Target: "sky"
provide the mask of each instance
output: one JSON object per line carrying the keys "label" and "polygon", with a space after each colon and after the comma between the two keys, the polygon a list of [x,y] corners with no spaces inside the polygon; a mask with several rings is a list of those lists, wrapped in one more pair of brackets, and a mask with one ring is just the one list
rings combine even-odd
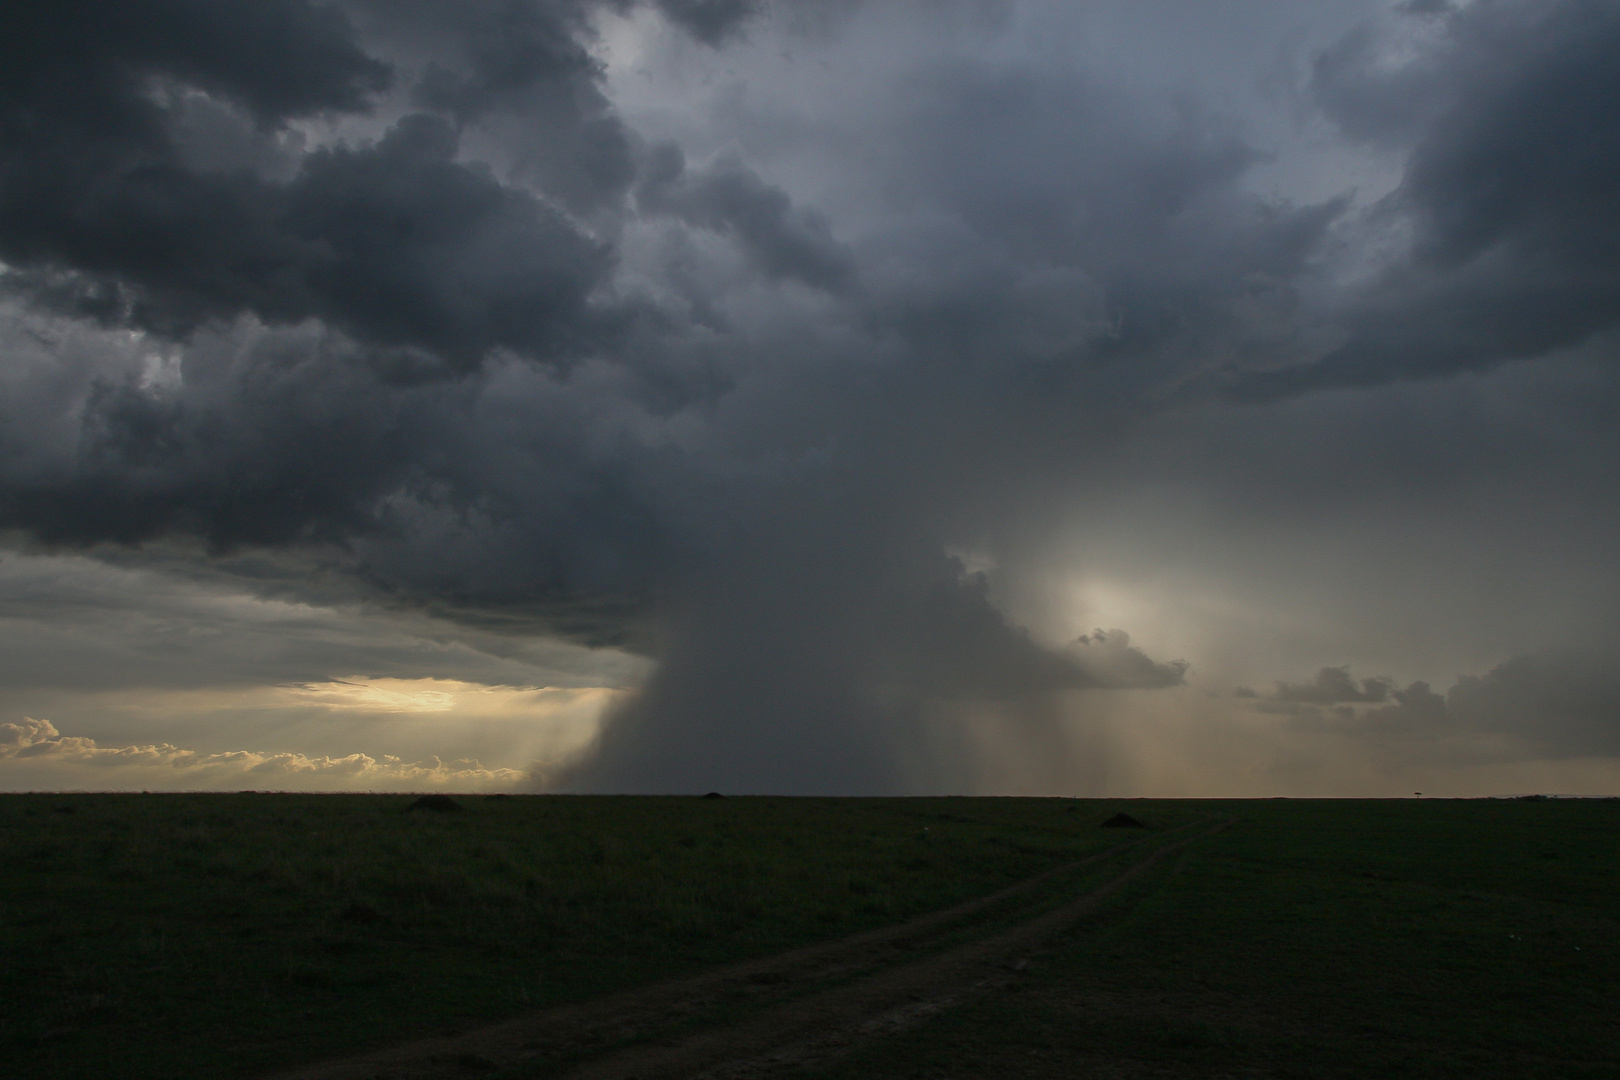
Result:
{"label": "sky", "polygon": [[396,790],[1113,796],[1620,795],[1620,65],[1620,6],[1606,0],[1091,0],[656,0],[142,0],[64,0],[0,13],[0,790]]}

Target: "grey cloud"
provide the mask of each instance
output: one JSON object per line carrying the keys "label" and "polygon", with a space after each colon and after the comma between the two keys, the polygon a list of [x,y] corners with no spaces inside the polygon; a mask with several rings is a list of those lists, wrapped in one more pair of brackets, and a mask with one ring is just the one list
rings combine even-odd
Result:
{"label": "grey cloud", "polygon": [[1393,687],[1388,678],[1367,678],[1358,682],[1351,678],[1348,667],[1323,667],[1311,682],[1302,684],[1279,682],[1269,698],[1277,701],[1306,704],[1373,703],[1385,701],[1390,695]]}
{"label": "grey cloud", "polygon": [[371,34],[416,57],[420,69],[411,94],[417,106],[450,114],[481,148],[493,148],[514,162],[515,172],[569,210],[584,214],[616,207],[633,178],[632,137],[601,90],[601,65],[586,48],[592,3],[539,3],[532,0],[483,0],[449,7],[430,3],[365,3],[356,7]]}
{"label": "grey cloud", "polygon": [[1230,194],[1229,184],[1257,159],[1257,151],[1216,118],[1191,112],[1176,117],[1158,118],[1106,85],[1075,71],[1045,72],[978,62],[957,62],[917,74],[896,89],[908,144],[897,163],[914,170],[912,198],[942,201],[978,231],[1012,245],[1022,256],[1060,261],[1106,259],[1128,265],[1132,258],[1153,263],[1156,248],[1175,238],[1178,223],[1197,225],[1202,214],[1221,211],[1220,198]]}
{"label": "grey cloud", "polygon": [[[1293,716],[1305,729],[1326,729],[1364,737],[1437,739],[1479,743],[1482,753],[1501,753],[1500,745],[1482,741],[1506,738],[1510,747],[1548,756],[1607,756],[1620,753],[1620,684],[1612,655],[1581,649],[1558,649],[1522,655],[1500,663],[1482,675],[1462,675],[1443,696],[1424,681],[1414,681],[1402,690],[1384,681],[1364,681],[1362,686],[1377,685],[1372,697],[1358,690],[1345,669],[1323,669],[1336,688],[1325,691],[1279,684],[1279,694],[1256,701],[1254,708]],[[1347,705],[1378,703],[1358,712]]]}
{"label": "grey cloud", "polygon": [[1446,696],[1446,708],[1454,721],[1488,731],[1509,733],[1551,753],[1612,755],[1620,754],[1620,676],[1613,656],[1580,650],[1563,650],[1533,654],[1506,661],[1481,676],[1461,678]]}
{"label": "grey cloud", "polygon": [[1447,0],[1407,0],[1394,9],[1400,13],[1421,16],[1430,16],[1447,14],[1453,10],[1453,5]]}
{"label": "grey cloud", "polygon": [[529,193],[500,184],[488,170],[457,162],[458,137],[445,122],[407,115],[374,144],[316,150],[286,182],[197,160],[197,106],[184,92],[153,96],[147,82],[164,78],[247,110],[262,130],[317,111],[360,111],[391,69],[360,51],[347,22],[335,11],[286,2],[236,9],[215,4],[65,5],[18,19],[0,92],[0,257],[16,270],[8,286],[101,318],[181,337],[206,320],[250,312],[271,323],[320,318],[374,343],[424,347],[465,368],[499,345],[550,358],[578,353],[597,328],[585,299],[610,270],[610,254]]}
{"label": "grey cloud", "polygon": [[1362,385],[1486,368],[1511,359],[1544,356],[1615,328],[1620,307],[1620,214],[1611,196],[1620,175],[1620,79],[1611,60],[1620,46],[1620,13],[1610,4],[1484,0],[1446,15],[1443,34],[1402,67],[1380,63],[1371,30],[1359,30],[1323,55],[1317,66],[1315,91],[1326,112],[1355,137],[1410,147],[1402,183],[1379,207],[1373,219],[1401,223],[1413,235],[1409,255],[1387,267],[1379,281],[1346,303],[1339,317],[1349,340],[1319,361],[1239,380],[1240,394],[1267,398],[1329,385]]}
{"label": "grey cloud", "polygon": [[757,12],[760,5],[758,0],[657,0],[657,6],[671,22],[681,27],[698,40],[710,46],[719,46],[741,31],[747,20]]}
{"label": "grey cloud", "polygon": [[1411,729],[1445,721],[1448,712],[1447,699],[1434,692],[1428,683],[1423,681],[1414,681],[1404,689],[1391,689],[1390,696],[1393,700],[1391,704],[1365,714],[1367,721],[1381,726]]}
{"label": "grey cloud", "polygon": [[1385,680],[1383,684],[1385,692],[1374,699],[1385,704],[1359,711],[1353,705],[1365,703],[1366,699],[1341,700],[1309,696],[1272,696],[1259,699],[1251,705],[1256,711],[1290,717],[1293,724],[1302,730],[1317,731],[1327,730],[1361,736],[1432,738],[1483,733],[1453,726],[1445,697],[1435,693],[1426,681],[1414,681],[1403,690]]}
{"label": "grey cloud", "polygon": [[1381,58],[1395,47],[1387,32],[1373,24],[1361,24],[1314,58],[1309,86],[1310,97],[1344,133],[1357,140],[1397,147],[1419,137],[1444,109],[1454,88],[1442,66],[1429,56],[1391,70]]}
{"label": "grey cloud", "polygon": [[[166,562],[158,552],[138,560],[125,553],[125,567],[76,556],[6,556],[0,563],[0,674],[11,708],[55,709],[74,692],[116,696],[117,691],[224,690],[309,683],[354,676],[456,679],[488,685],[623,686],[635,681],[646,662],[621,654],[588,650],[533,635],[532,620],[521,638],[496,627],[475,627],[388,606],[336,581],[321,605],[309,602],[325,569],[314,559],[240,559],[212,567],[174,552]],[[259,582],[260,599],[241,595],[244,580]]]}
{"label": "grey cloud", "polygon": [[971,790],[977,782],[954,716],[982,712],[1036,740],[1052,736],[1048,701],[1061,691],[1165,687],[1180,684],[1186,665],[1154,663],[1118,631],[1102,632],[1066,651],[1042,646],[988,603],[983,579],[963,575],[956,561],[916,558],[877,576],[869,565],[814,562],[756,565],[710,585],[698,608],[675,608],[661,665],[642,689],[611,716],[598,746],[564,778],[565,785],[586,790],[671,791],[717,788],[733,791],[826,792]]}
{"label": "grey cloud", "polygon": [[455,162],[456,138],[445,124],[423,116],[407,116],[372,148],[317,150],[287,193],[287,232],[320,252],[305,264],[283,270],[301,275],[314,302],[287,312],[288,317],[315,315],[386,344],[427,346],[469,365],[499,344],[533,355],[552,356],[583,352],[593,334],[588,295],[610,268],[610,252],[580,234],[531,195],[498,184],[489,175]]}
{"label": "grey cloud", "polygon": [[493,110],[529,109],[540,104],[542,118],[549,109],[569,107],[600,115],[612,112],[597,85],[598,65],[581,44],[587,5],[567,3],[543,4],[496,0],[458,5],[455,11],[424,3],[361,5],[370,20],[391,35],[419,37],[419,46],[438,49],[454,45],[461,70],[451,68],[429,59],[414,93],[419,104],[448,111],[464,122]]}
{"label": "grey cloud", "polygon": [[182,336],[207,320],[251,312],[269,323],[287,323],[318,317],[376,344],[420,346],[465,369],[500,344],[548,359],[577,354],[600,330],[586,299],[611,267],[609,254],[532,196],[501,185],[486,173],[455,162],[456,137],[446,123],[423,114],[405,117],[373,146],[316,150],[289,184],[279,186],[244,172],[202,175],[171,161],[100,179],[93,201],[68,187],[37,193],[0,223],[0,255],[27,272],[10,287],[47,298],[58,267],[73,267],[74,296],[158,333]]}
{"label": "grey cloud", "polygon": [[227,173],[244,170],[268,180],[284,182],[296,174],[307,145],[303,133],[291,128],[267,128],[255,122],[253,117],[226,100],[176,86],[164,94],[164,106],[170,122],[169,135],[179,161],[187,168],[202,173]]}
{"label": "grey cloud", "polygon": [[757,267],[772,278],[794,278],[821,289],[839,292],[850,285],[856,273],[849,250],[834,239],[826,219],[811,210],[795,206],[784,192],[769,185],[739,160],[723,157],[702,171],[688,171],[679,146],[664,144],[650,149],[635,193],[642,213],[671,214],[694,226],[734,237]]}
{"label": "grey cloud", "polygon": [[[5,100],[7,138],[20,139],[32,154],[52,155],[69,149],[58,138],[88,138],[97,152],[160,146],[158,116],[142,103],[142,79],[172,77],[240,102],[265,124],[322,111],[361,109],[368,94],[386,87],[391,69],[358,48],[347,20],[333,9],[296,0],[269,0],[245,8],[199,0],[157,0],[136,6],[108,0],[66,0],[44,7],[12,8],[5,17],[4,74],[0,76],[0,100]],[[26,169],[30,163],[8,154],[13,169]]]}
{"label": "grey cloud", "polygon": [[[553,631],[598,644],[621,644],[635,637],[657,580],[674,572],[682,544],[659,504],[691,492],[689,481],[658,492],[670,456],[658,446],[658,421],[625,402],[616,421],[587,381],[569,383],[517,362],[493,368],[487,380],[403,381],[379,375],[375,356],[313,328],[201,335],[183,354],[178,386],[142,385],[139,374],[89,366],[76,387],[57,381],[14,387],[10,407],[30,422],[18,435],[33,452],[9,457],[0,492],[0,519],[45,543],[83,549],[104,541],[147,545],[167,537],[196,538],[217,554],[262,547],[313,550],[336,573],[356,575],[369,589],[479,625]],[[54,351],[64,362],[73,359],[73,346],[58,341]],[[598,454],[581,450],[590,435],[605,441]]]}
{"label": "grey cloud", "polygon": [[1457,17],[1458,35],[1504,64],[1507,72],[1480,79],[1418,147],[1410,162],[1402,193],[1422,212],[1425,229],[1418,248],[1422,257],[1445,269],[1462,266],[1494,248],[1504,248],[1532,264],[1542,258],[1585,273],[1611,272],[1620,244],[1620,215],[1609,196],[1620,167],[1620,78],[1610,62],[1620,42],[1620,13],[1607,5],[1563,4],[1532,12],[1486,4]]}
{"label": "grey cloud", "polygon": [[981,61],[932,64],[892,88],[895,148],[877,168],[900,214],[931,226],[889,230],[861,244],[874,321],[910,334],[920,348],[974,354],[1003,371],[1020,360],[1033,362],[1024,374],[1054,390],[1066,383],[1083,395],[1106,383],[1109,393],[1136,399],[1162,395],[1235,362],[1264,368],[1294,361],[1302,350],[1297,290],[1345,203],[1338,199],[1304,207],[1243,192],[1240,180],[1264,156],[1222,117],[1191,107],[1165,110],[1131,99],[1083,71],[1019,67]]}
{"label": "grey cloud", "polygon": [[[70,459],[54,461],[31,475],[10,477],[0,502],[7,525],[26,527],[46,543],[81,545],[103,540],[135,544],[172,533],[193,533],[220,550],[245,543],[278,544],[326,540],[374,527],[378,502],[411,478],[409,444],[424,434],[410,416],[424,407],[425,393],[382,393],[371,373],[323,352],[317,340],[307,335],[265,341],[238,356],[227,341],[188,357],[192,379],[184,396],[142,389],[133,379],[90,383],[60,422],[79,422],[79,437]],[[310,349],[313,355],[288,355],[283,349]]]}

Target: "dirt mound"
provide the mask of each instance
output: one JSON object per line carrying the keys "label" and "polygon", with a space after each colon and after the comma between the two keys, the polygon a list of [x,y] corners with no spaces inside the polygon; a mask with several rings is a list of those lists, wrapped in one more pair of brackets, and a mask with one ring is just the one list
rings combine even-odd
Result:
{"label": "dirt mound", "polygon": [[1130,815],[1121,812],[1114,815],[1102,823],[1100,827],[1109,828],[1146,828],[1145,824]]}
{"label": "dirt mound", "polygon": [[371,925],[381,922],[383,917],[377,910],[369,905],[357,902],[352,904],[341,914],[340,919],[345,922],[366,925]]}
{"label": "dirt mound", "polygon": [[406,807],[406,812],[417,811],[450,812],[460,811],[464,808],[448,795],[435,793],[423,795]]}
{"label": "dirt mound", "polygon": [[703,799],[720,799],[724,797],[720,792],[711,791],[702,796]]}

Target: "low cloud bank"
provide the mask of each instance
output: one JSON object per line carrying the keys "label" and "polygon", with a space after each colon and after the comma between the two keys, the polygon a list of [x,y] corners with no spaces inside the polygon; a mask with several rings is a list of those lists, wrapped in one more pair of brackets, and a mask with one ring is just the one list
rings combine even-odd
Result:
{"label": "low cloud bank", "polygon": [[1613,657],[1592,651],[1570,649],[1539,652],[1505,660],[1482,675],[1461,676],[1445,694],[1437,693],[1427,681],[1413,681],[1402,689],[1385,676],[1354,680],[1347,667],[1323,668],[1308,684],[1279,683],[1264,695],[1242,688],[1236,693],[1258,711],[1289,716],[1301,728],[1380,737],[1434,738],[1471,736],[1506,740],[1503,746],[1553,756],[1620,755],[1620,669]]}
{"label": "low cloud bank", "polygon": [[339,757],[245,751],[206,753],[165,744],[100,747],[94,739],[61,734],[49,720],[24,718],[20,723],[0,723],[0,787],[48,787],[203,789],[257,788],[339,790],[504,789],[532,783],[534,774],[506,768],[488,769],[475,760],[405,762],[388,754],[379,759],[360,753]]}

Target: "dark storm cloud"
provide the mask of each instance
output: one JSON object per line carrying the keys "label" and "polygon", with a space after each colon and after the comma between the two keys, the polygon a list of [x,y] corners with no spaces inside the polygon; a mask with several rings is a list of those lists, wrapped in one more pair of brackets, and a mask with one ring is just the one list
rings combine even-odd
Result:
{"label": "dark storm cloud", "polygon": [[[268,0],[250,5],[228,5],[199,0],[154,0],[136,5],[107,0],[64,0],[60,4],[11,6],[5,16],[0,84],[6,102],[6,134],[34,155],[66,150],[62,137],[106,142],[99,150],[157,150],[163,145],[158,117],[141,103],[144,80],[174,78],[242,103],[261,122],[270,123],[327,110],[361,108],[368,94],[387,86],[389,66],[367,55],[355,44],[350,26],[337,11],[298,0]],[[13,168],[30,164],[13,160]]]}
{"label": "dark storm cloud", "polygon": [[453,11],[434,3],[380,3],[361,6],[373,21],[386,22],[385,32],[419,38],[421,46],[440,51],[452,43],[463,70],[454,70],[435,60],[428,60],[414,92],[416,100],[427,107],[447,110],[464,123],[493,111],[527,110],[536,105],[575,110],[576,122],[584,112],[611,118],[611,110],[598,85],[599,66],[580,43],[586,5],[570,3],[538,4],[497,0],[459,5]]}
{"label": "dark storm cloud", "polygon": [[543,357],[576,354],[595,329],[585,298],[609,270],[610,254],[530,193],[502,185],[488,171],[457,162],[458,136],[443,120],[408,114],[375,143],[317,149],[285,184],[241,168],[222,172],[196,169],[183,150],[183,96],[155,94],[167,83],[195,88],[246,110],[263,129],[312,113],[357,110],[386,83],[390,67],[362,53],[340,15],[291,2],[235,8],[216,4],[112,5],[108,13],[67,4],[48,15],[18,16],[6,73],[1,79],[0,259],[25,273],[9,286],[164,334],[184,335],[206,320],[248,312],[276,324],[317,317],[373,343],[420,346],[463,368],[501,344]]}
{"label": "dark storm cloud", "polygon": [[769,185],[738,160],[723,158],[700,172],[688,171],[679,146],[664,144],[651,149],[635,194],[642,213],[673,215],[694,226],[735,237],[752,262],[771,279],[795,278],[815,287],[835,292],[849,286],[855,273],[850,251],[834,239],[824,217],[795,205],[783,191]]}
{"label": "dark storm cloud", "polygon": [[741,30],[749,18],[757,12],[760,6],[759,0],[657,0],[657,6],[670,21],[683,28],[705,44],[717,47]]}
{"label": "dark storm cloud", "polygon": [[1190,105],[1155,110],[1086,73],[977,62],[938,64],[910,76],[894,95],[901,141],[876,169],[907,214],[943,219],[932,227],[880,234],[863,245],[862,280],[878,292],[873,319],[911,336],[919,348],[958,353],[964,366],[984,363],[1002,380],[1028,378],[1094,400],[1100,390],[1127,403],[1163,394],[1238,359],[1260,366],[1290,362],[1306,347],[1295,314],[1298,284],[1346,204],[1340,198],[1303,206],[1242,191],[1240,180],[1263,156],[1225,119]]}
{"label": "dark storm cloud", "polygon": [[395,3],[360,0],[350,6],[369,34],[410,63],[411,101],[417,106],[446,114],[464,129],[483,128],[484,141],[513,159],[514,169],[551,199],[575,213],[614,208],[633,179],[632,138],[601,89],[601,65],[586,49],[592,3],[479,0],[450,6],[428,2]]}
{"label": "dark storm cloud", "polygon": [[[510,362],[485,379],[405,380],[387,377],[388,359],[308,327],[248,335],[227,331],[201,333],[184,352],[182,385],[146,384],[99,358],[87,358],[79,375],[11,389],[8,405],[19,421],[7,431],[0,518],[48,545],[77,548],[194,537],[218,555],[254,548],[305,548],[380,595],[497,631],[552,632],[600,646],[636,640],[652,582],[682,556],[668,520],[657,513],[661,452],[638,439],[639,412],[608,415],[589,389],[562,384],[542,370]],[[77,358],[74,343],[58,336],[40,349],[71,371]],[[612,447],[596,454],[583,447],[594,436]],[[257,592],[277,591],[276,581],[248,581]]]}
{"label": "dark storm cloud", "polygon": [[[286,356],[271,342],[234,370],[234,358],[197,356],[191,359],[193,380],[184,398],[155,394],[130,383],[99,382],[85,389],[82,424],[74,459],[33,477],[10,477],[1,502],[7,522],[24,523],[46,543],[76,545],[105,540],[134,544],[174,533],[193,533],[214,547],[330,540],[366,530],[379,500],[407,483],[423,406],[409,393],[382,394],[361,365],[343,363],[307,339],[290,344],[311,348],[312,356]],[[227,370],[206,371],[210,358]]]}
{"label": "dark storm cloud", "polygon": [[335,148],[310,154],[299,177],[287,190],[286,231],[322,251],[305,265],[278,270],[297,274],[315,302],[288,315],[318,317],[386,344],[422,346],[470,364],[499,344],[533,355],[563,355],[584,351],[591,330],[587,296],[609,270],[610,254],[528,193],[501,186],[486,173],[456,163],[456,136],[442,121],[415,114],[402,119],[377,145],[358,150]]}
{"label": "dark storm cloud", "polygon": [[1571,347],[1620,323],[1620,163],[1620,74],[1612,60],[1620,51],[1620,10],[1610,4],[1485,0],[1444,15],[1438,38],[1421,46],[1410,61],[1392,66],[1384,57],[1391,44],[1370,27],[1356,31],[1318,58],[1312,84],[1317,102],[1348,136],[1407,150],[1403,181],[1378,209],[1374,219],[1411,230],[1410,255],[1385,270],[1382,280],[1346,307],[1341,319],[1350,340],[1317,363],[1254,377],[1240,384],[1244,393],[1270,397],[1333,384],[1361,385],[1475,369]]}

